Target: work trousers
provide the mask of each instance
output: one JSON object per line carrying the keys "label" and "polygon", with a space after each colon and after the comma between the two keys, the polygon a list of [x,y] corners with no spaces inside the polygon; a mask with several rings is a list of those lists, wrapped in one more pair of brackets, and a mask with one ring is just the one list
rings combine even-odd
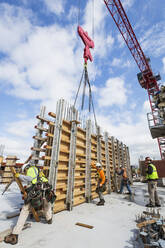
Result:
{"label": "work trousers", "polygon": [[148,186],[149,200],[152,205],[159,204],[160,204],[160,202],[157,191],[157,181],[148,181]]}
{"label": "work trousers", "polygon": [[123,179],[121,180],[120,191],[118,192],[122,193],[123,191],[124,186],[126,186],[129,193],[130,194],[132,194],[130,186],[127,179],[127,181],[126,181]]}
{"label": "work trousers", "polygon": [[104,200],[103,193],[100,186],[100,183],[97,184],[96,192],[98,195],[100,200]]}
{"label": "work trousers", "polygon": [[[18,219],[16,226],[14,228],[12,233],[15,234],[20,234],[21,230],[22,230],[25,223],[27,219],[30,212],[31,206],[31,204],[29,203],[25,205],[23,205],[23,206]],[[52,217],[51,204],[49,201],[48,203],[46,199],[44,199],[43,210],[43,212],[45,216],[46,220],[50,220]]]}

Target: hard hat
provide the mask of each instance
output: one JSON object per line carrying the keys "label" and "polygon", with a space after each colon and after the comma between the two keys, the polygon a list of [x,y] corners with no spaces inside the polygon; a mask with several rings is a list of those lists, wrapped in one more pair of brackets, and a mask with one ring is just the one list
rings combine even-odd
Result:
{"label": "hard hat", "polygon": [[100,163],[96,163],[96,167],[99,167],[97,168],[101,167],[101,164]]}
{"label": "hard hat", "polygon": [[28,164],[24,164],[21,169],[23,173],[25,170],[26,169],[27,169],[32,165]]}

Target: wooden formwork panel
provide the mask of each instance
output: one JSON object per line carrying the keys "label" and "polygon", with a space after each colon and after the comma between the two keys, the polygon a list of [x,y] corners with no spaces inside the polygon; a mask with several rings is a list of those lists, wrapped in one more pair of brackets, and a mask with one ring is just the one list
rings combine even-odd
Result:
{"label": "wooden formwork panel", "polygon": [[54,206],[54,211],[55,213],[66,209],[66,200],[67,188],[68,170],[69,158],[70,140],[71,124],[65,121],[63,121],[62,126],[61,142],[60,144],[59,157],[58,170],[57,177],[56,190],[56,194],[57,198],[56,199],[56,203]]}
{"label": "wooden formwork panel", "polygon": [[77,128],[77,132],[76,149],[76,161],[74,179],[74,197],[73,206],[78,205],[84,202],[85,202],[85,174],[86,156],[86,132],[80,128]]}

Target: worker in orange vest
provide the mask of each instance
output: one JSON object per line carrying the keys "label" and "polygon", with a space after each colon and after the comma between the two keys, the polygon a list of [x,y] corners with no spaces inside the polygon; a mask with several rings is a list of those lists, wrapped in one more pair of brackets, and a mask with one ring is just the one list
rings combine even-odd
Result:
{"label": "worker in orange vest", "polygon": [[106,183],[105,176],[104,172],[100,163],[96,163],[96,166],[94,162],[93,163],[92,161],[91,166],[97,170],[97,185],[96,192],[98,195],[100,200],[97,204],[97,206],[99,206],[104,205],[105,201],[102,193],[105,191],[106,191]]}
{"label": "worker in orange vest", "polygon": [[129,179],[127,175],[126,168],[125,168],[122,166],[120,166],[120,170],[118,169],[117,168],[115,172],[117,173],[117,174],[122,176],[120,188],[120,191],[117,193],[122,194],[124,186],[126,186],[128,191],[130,195],[132,194],[131,189],[129,183]]}

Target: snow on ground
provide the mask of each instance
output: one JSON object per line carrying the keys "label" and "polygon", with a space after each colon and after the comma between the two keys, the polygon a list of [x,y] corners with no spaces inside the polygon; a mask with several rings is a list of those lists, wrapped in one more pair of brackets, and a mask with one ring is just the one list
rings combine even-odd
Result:
{"label": "snow on ground", "polygon": [[[54,215],[53,224],[49,225],[45,223],[37,223],[28,219],[28,222],[32,222],[32,227],[23,231],[19,236],[19,243],[13,247],[26,248],[40,248],[44,247],[55,248],[55,247],[62,248],[101,248],[99,247],[123,248],[140,247],[135,240],[137,231],[135,219],[135,215],[140,214],[146,209],[145,205],[148,201],[147,184],[135,183],[132,188],[135,193],[134,201],[130,201],[129,195],[123,194],[122,195],[114,193],[105,196],[106,206],[96,206],[95,204],[98,199],[95,199],[93,203],[87,203],[74,207],[72,212],[63,211]],[[19,209],[23,202],[16,184],[14,183],[10,188],[10,190],[3,195],[0,195],[0,231],[3,231],[16,223],[18,217],[10,219],[6,219],[6,215]],[[165,195],[165,188],[161,187],[159,188],[159,195],[161,199],[162,205],[164,205]],[[75,225],[76,222],[92,225],[95,228],[89,229]],[[12,247],[10,244],[0,243],[0,247],[7,248]],[[161,207],[160,213],[165,217],[165,207]],[[4,190],[4,185],[0,185],[0,194]]]}

